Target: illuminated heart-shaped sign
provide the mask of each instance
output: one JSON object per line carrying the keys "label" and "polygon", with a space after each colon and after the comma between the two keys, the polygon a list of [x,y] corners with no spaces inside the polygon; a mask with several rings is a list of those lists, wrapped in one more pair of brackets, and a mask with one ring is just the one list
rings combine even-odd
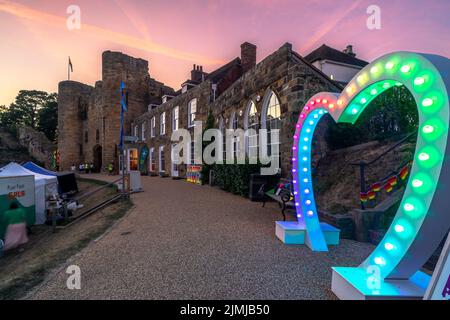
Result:
{"label": "illuminated heart-shaped sign", "polygon": [[340,95],[335,93],[319,93],[312,97],[305,105],[299,117],[294,136],[293,155],[293,170],[294,192],[298,224],[305,226],[312,249],[316,251],[327,251],[327,245],[320,226],[313,191],[311,175],[311,144],[315,128],[320,119],[328,112],[336,122],[354,123],[371,101],[391,87],[403,85],[409,89],[417,105],[419,117],[417,144],[409,180],[398,210],[391,225],[382,241],[360,267],[375,265],[380,268],[382,278],[396,278],[407,279],[420,269],[449,230],[450,224],[450,165],[448,156],[449,103],[450,81],[450,60],[439,56],[406,52],[396,52],[379,58],[359,72]]}

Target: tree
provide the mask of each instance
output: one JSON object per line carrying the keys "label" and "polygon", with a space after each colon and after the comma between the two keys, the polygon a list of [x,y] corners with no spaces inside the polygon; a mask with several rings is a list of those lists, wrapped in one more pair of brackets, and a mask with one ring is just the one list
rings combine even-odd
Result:
{"label": "tree", "polygon": [[14,132],[17,125],[22,126],[20,125],[28,126],[39,131],[43,131],[50,140],[55,140],[57,121],[57,94],[55,93],[49,94],[43,91],[31,90],[21,90],[12,104],[8,107],[4,106],[0,106],[0,119],[2,127]]}
{"label": "tree", "polygon": [[46,92],[33,90],[21,90],[16,98],[14,103],[10,105],[10,110],[16,119],[18,124],[25,125],[30,127],[34,129],[38,129],[38,114],[39,112],[49,100],[50,95]]}
{"label": "tree", "polygon": [[402,86],[395,86],[377,97],[370,103],[354,125],[343,123],[331,125],[328,131],[327,140],[332,149],[338,149],[370,141],[388,139],[397,136],[402,136],[408,134],[417,130],[418,120],[418,113],[416,104],[413,97],[406,87]]}
{"label": "tree", "polygon": [[16,125],[18,122],[18,116],[17,111],[6,106],[0,106],[0,119],[2,128],[4,128],[12,132],[14,132]]}
{"label": "tree", "polygon": [[0,105],[0,124],[2,128],[6,128],[10,127],[11,123],[9,108],[4,105]]}
{"label": "tree", "polygon": [[46,135],[49,140],[54,141],[56,138],[56,134],[58,118],[58,105],[55,96],[55,100],[49,100],[38,113],[38,130],[42,132]]}

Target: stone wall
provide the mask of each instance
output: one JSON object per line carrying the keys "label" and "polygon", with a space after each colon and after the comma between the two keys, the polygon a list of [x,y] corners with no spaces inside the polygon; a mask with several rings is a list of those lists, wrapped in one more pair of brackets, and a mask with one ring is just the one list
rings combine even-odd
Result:
{"label": "stone wall", "polygon": [[0,127],[0,168],[12,162],[23,163],[29,161],[35,161],[28,151],[28,148],[21,145],[18,140],[17,131],[15,134],[5,129]]}
{"label": "stone wall", "polygon": [[319,217],[321,222],[325,222],[339,229],[340,229],[340,239],[355,239],[355,224],[350,214],[336,214],[320,211],[319,212]]}
{"label": "stone wall", "polygon": [[35,159],[44,164],[46,168],[51,168],[53,153],[56,149],[56,145],[47,138],[44,133],[35,130],[29,127],[22,126],[17,128],[17,133],[20,145],[26,147],[30,155]]}

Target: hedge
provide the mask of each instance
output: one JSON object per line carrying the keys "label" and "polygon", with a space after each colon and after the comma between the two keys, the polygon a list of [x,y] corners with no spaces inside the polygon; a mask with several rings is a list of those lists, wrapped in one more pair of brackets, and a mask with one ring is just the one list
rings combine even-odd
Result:
{"label": "hedge", "polygon": [[261,166],[257,164],[216,164],[211,166],[211,168],[214,172],[214,178],[215,184],[224,190],[235,194],[247,197],[249,193],[249,189],[250,175],[254,173],[259,173]]}

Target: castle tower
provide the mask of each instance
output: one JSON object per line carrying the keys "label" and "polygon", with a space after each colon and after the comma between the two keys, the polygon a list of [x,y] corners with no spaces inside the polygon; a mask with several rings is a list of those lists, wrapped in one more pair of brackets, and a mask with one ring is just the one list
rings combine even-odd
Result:
{"label": "castle tower", "polygon": [[[58,142],[60,154],[60,164],[61,170],[68,170],[72,164],[93,163],[95,170],[104,171],[107,165],[112,162],[118,169],[118,159],[119,153],[118,146],[120,142],[120,125],[121,101],[120,82],[124,81],[126,88],[128,112],[125,113],[124,131],[127,135],[131,133],[131,121],[145,112],[146,113],[150,98],[149,86],[151,81],[148,71],[148,61],[131,57],[119,52],[105,51],[102,56],[102,80],[97,82],[94,87],[71,81],[64,81],[59,84],[58,119],[58,125],[59,131]],[[157,85],[162,89],[163,88],[162,84]]]}
{"label": "castle tower", "polygon": [[101,90],[102,100],[102,119],[95,122],[104,126],[101,130],[102,163],[105,165],[111,162],[115,163],[117,169],[118,159],[118,145],[120,141],[120,115],[121,107],[120,102],[121,98],[120,87],[120,82],[123,80],[126,86],[128,110],[125,115],[124,127],[124,131],[127,135],[131,133],[131,121],[146,111],[149,100],[148,88],[150,77],[148,71],[148,62],[142,59],[134,58],[119,52],[105,51],[102,56],[102,86]]}
{"label": "castle tower", "polygon": [[84,161],[83,157],[84,153],[82,139],[82,123],[87,111],[88,99],[93,87],[74,81],[63,81],[59,83],[58,92],[58,147],[60,155],[60,171],[69,170],[72,164],[78,165],[80,162]]}

